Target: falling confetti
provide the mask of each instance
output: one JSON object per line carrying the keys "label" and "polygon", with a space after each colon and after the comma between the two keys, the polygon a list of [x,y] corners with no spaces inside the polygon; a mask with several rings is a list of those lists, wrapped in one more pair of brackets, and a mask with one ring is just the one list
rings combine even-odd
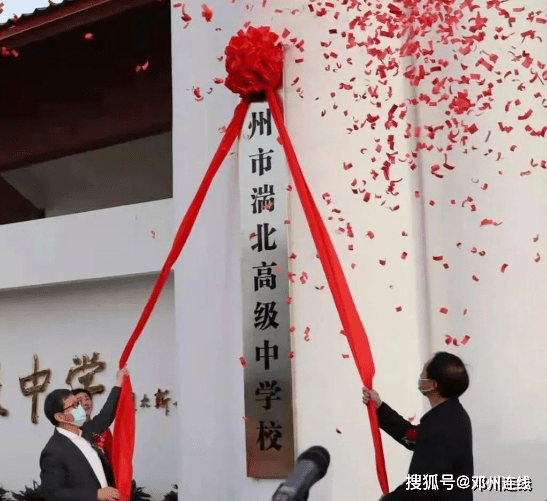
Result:
{"label": "falling confetti", "polygon": [[210,22],[212,21],[213,13],[211,9],[205,4],[203,4],[202,7],[202,17],[207,21],[205,22]]}

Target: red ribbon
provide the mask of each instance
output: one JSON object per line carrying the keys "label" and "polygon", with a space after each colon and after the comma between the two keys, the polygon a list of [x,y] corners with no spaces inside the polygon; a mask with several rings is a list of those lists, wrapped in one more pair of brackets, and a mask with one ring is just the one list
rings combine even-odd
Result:
{"label": "red ribbon", "polygon": [[[250,27],[246,34],[241,31],[231,40],[227,50],[227,68],[231,76],[232,89],[244,97],[239,104],[200,186],[177,232],[172,247],[138,323],[120,359],[119,368],[124,367],[138,338],[145,326],[174,265],[188,238],[213,179],[235,140],[241,132],[249,106],[250,89],[256,92],[265,90],[273,118],[279,132],[293,179],[337,309],[361,378],[365,386],[371,389],[375,370],[371,351],[367,336],[354,302],[335,250],[302,172],[283,120],[279,97],[276,93],[282,64],[282,52],[280,47],[275,45],[278,37],[266,28],[255,29]],[[134,447],[135,423],[135,405],[133,401],[130,378],[125,375],[116,415],[113,445],[113,464],[117,488],[120,492],[120,501],[129,501],[132,481],[132,459]],[[375,408],[371,400],[367,407],[375,450],[377,474],[383,494],[389,492],[380,432]],[[251,83],[248,75],[254,76]]]}
{"label": "red ribbon", "polygon": [[[284,122],[279,97],[274,91],[267,91],[267,96],[270,109],[281,138],[282,143],[297,192],[303,207],[305,215],[339,315],[362,381],[366,387],[373,389],[372,383],[375,372],[372,354],[366,333],[355,305],[336,252],[320,214],[304,177]],[[384,494],[389,492],[386,469],[380,432],[376,411],[373,403],[370,400],[367,406],[375,451],[377,472],[381,488]]]}
{"label": "red ribbon", "polygon": [[[228,127],[202,182],[179,227],[170,252],[153,288],[151,295],[147,302],[135,329],[124,350],[119,362],[120,369],[124,367],[156,304],[160,294],[169,277],[170,272],[185,244],[197,217],[206,195],[215,176],[241,130],[249,105],[247,101],[242,101],[236,108],[232,121]],[[125,374],[116,413],[113,440],[113,464],[116,486],[120,493],[120,501],[129,501],[131,493],[132,477],[132,459],[134,450],[135,430],[135,407],[131,385],[130,377]]]}
{"label": "red ribbon", "polygon": [[95,443],[97,447],[103,451],[110,465],[113,465],[112,450],[113,438],[112,433],[108,427],[104,432],[94,437]]}

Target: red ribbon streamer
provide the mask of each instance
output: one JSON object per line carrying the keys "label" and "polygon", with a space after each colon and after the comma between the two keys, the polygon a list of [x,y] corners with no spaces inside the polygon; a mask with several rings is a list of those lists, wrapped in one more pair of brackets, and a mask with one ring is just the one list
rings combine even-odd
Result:
{"label": "red ribbon streamer", "polygon": [[[206,195],[215,176],[241,130],[249,106],[248,102],[243,101],[237,106],[232,120],[225,132],[222,140],[199,188],[177,232],[170,252],[154,286],[150,297],[147,302],[136,327],[121,356],[119,363],[120,370],[125,366],[135,344],[142,332],[156,304],[160,294],[169,277],[170,272],[185,244],[197,217]],[[127,374],[123,380],[121,393],[116,412],[113,440],[113,464],[116,486],[120,493],[120,501],[129,501],[131,493],[132,475],[132,459],[134,450],[135,432],[135,406],[130,378]]]}
{"label": "red ribbon streamer", "polygon": [[[267,91],[267,97],[271,112],[280,135],[282,143],[297,192],[304,210],[305,215],[339,315],[363,384],[372,390],[372,383],[375,371],[372,354],[366,333],[355,305],[336,252],[303,174],[286,128],[284,122],[278,95],[272,91]],[[381,488],[384,494],[389,492],[383,449],[376,411],[373,403],[370,400],[367,406],[375,450],[377,473]]]}
{"label": "red ribbon streamer", "polygon": [[[283,120],[279,97],[271,89],[267,94],[271,112],[279,132],[292,176],[336,306],[360,375],[365,386],[371,388],[375,370],[369,343],[335,250],[302,172]],[[124,367],[138,338],[141,334],[175,263],[183,248],[192,229],[213,179],[235,140],[240,134],[249,105],[249,101],[243,100],[239,104],[200,186],[178,230],[171,250],[155,284],[153,290],[136,327],[122,354],[119,364],[120,368]],[[135,408],[129,375],[125,376],[116,415],[113,445],[113,464],[117,488],[120,492],[120,501],[129,501],[132,481],[132,458],[134,449],[135,427]],[[367,406],[375,450],[377,473],[381,488],[385,495],[389,491],[380,432],[375,408],[371,401]]]}

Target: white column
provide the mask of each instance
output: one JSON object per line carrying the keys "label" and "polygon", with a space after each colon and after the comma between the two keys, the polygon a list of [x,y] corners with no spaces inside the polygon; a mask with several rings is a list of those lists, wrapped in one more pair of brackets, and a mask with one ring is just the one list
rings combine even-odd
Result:
{"label": "white column", "polygon": [[[180,498],[186,501],[230,501],[246,499],[268,499],[278,482],[258,482],[246,478],[243,387],[243,370],[239,361],[243,347],[241,320],[240,233],[237,163],[235,153],[226,160],[214,183],[187,244],[179,259],[175,274],[176,327],[180,385],[179,403],[181,444]],[[183,30],[184,23],[180,18],[180,9],[173,9],[172,26],[173,40],[174,158],[174,220],[180,223],[222,137],[219,128],[228,125],[238,99],[222,85],[213,84],[213,78],[225,76],[224,63],[216,60],[222,55],[230,37],[241,27],[241,9],[223,0],[215,0],[208,3],[214,14],[212,23],[204,23],[199,3],[188,4],[187,12],[194,18],[188,28]],[[191,89],[200,86],[204,97],[202,102],[196,101]],[[220,25],[223,31],[214,31]]]}

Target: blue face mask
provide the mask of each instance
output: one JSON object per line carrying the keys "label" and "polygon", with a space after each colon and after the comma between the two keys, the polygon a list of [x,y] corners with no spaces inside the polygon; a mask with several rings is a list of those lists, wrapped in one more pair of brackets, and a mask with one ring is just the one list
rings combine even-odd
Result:
{"label": "blue face mask", "polygon": [[84,408],[80,405],[79,406],[72,410],[71,413],[73,420],[72,424],[77,425],[75,426],[80,427],[86,422],[87,418]]}

